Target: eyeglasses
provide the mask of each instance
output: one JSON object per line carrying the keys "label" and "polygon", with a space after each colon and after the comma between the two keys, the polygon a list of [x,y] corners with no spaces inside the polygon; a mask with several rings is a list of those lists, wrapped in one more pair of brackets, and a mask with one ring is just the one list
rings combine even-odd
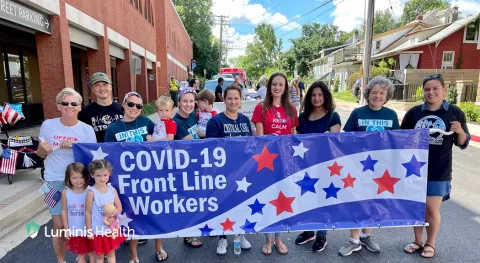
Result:
{"label": "eyeglasses", "polygon": [[436,79],[440,80],[444,78],[443,77],[442,74],[431,74],[433,75],[429,75],[425,77],[424,76],[423,82],[423,86],[427,81]]}
{"label": "eyeglasses", "polygon": [[64,102],[66,101],[60,103],[61,105],[66,107],[70,105],[73,107],[75,107],[79,106],[79,103],[75,102]]}
{"label": "eyeglasses", "polygon": [[141,104],[136,104],[133,102],[129,102],[131,101],[127,102],[127,106],[130,107],[134,107],[134,106],[138,109],[142,109],[143,107],[143,105]]}

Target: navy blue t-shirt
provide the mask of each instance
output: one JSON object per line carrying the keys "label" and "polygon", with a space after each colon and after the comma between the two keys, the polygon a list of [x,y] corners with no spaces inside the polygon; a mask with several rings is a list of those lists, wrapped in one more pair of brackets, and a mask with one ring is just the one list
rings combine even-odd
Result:
{"label": "navy blue t-shirt", "polygon": [[336,112],[329,112],[321,118],[317,120],[309,121],[307,114],[302,112],[299,117],[299,126],[296,127],[296,129],[299,134],[320,133],[324,133],[330,130],[331,127],[337,125],[341,125],[340,115]]}
{"label": "navy blue t-shirt", "polygon": [[374,131],[393,130],[400,129],[397,113],[391,109],[384,107],[376,111],[371,109],[367,106],[363,106],[353,110],[343,129],[343,130],[347,132],[356,131]]}
{"label": "navy blue t-shirt", "polygon": [[206,138],[215,138],[232,137],[236,137],[251,136],[251,124],[249,118],[239,112],[236,120],[232,120],[223,112],[213,117],[208,121],[206,129]]}
{"label": "navy blue t-shirt", "polygon": [[196,132],[198,128],[196,116],[195,112],[191,112],[187,117],[188,118],[184,118],[178,113],[174,115],[173,119],[176,123],[177,125],[177,129],[175,137],[174,135],[174,140],[181,140],[185,137],[189,135],[192,135],[192,139],[200,139],[200,138]]}

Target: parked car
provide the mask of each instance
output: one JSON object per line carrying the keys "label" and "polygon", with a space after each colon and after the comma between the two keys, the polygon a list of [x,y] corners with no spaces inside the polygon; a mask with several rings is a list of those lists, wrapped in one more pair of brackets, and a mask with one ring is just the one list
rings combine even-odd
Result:
{"label": "parked car", "polygon": [[[215,93],[215,90],[218,84],[218,80],[208,80],[205,82],[204,89],[207,89]],[[222,94],[226,87],[227,87],[233,83],[234,83],[234,79],[225,79],[222,88]]]}
{"label": "parked car", "polygon": [[[403,91],[406,85],[401,81],[395,78],[391,77],[386,78],[393,82],[394,88],[394,93],[392,99],[401,100],[403,99]],[[353,96],[360,100],[361,93],[360,88],[362,80],[361,78],[358,78],[352,87],[351,91]],[[369,78],[369,82],[371,79],[373,78]]]}
{"label": "parked car", "polygon": [[217,80],[221,77],[225,79],[234,79],[234,76],[231,74],[216,74],[218,75],[214,75],[212,78],[212,80]]}

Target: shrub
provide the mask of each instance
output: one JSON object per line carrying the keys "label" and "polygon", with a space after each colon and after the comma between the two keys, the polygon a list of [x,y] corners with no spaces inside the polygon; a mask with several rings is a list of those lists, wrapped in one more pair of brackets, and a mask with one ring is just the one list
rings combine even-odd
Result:
{"label": "shrub", "polygon": [[474,102],[461,102],[459,105],[459,107],[465,114],[467,121],[474,122],[480,122],[480,106],[476,106]]}
{"label": "shrub", "polygon": [[416,91],[413,97],[415,101],[418,101],[419,102],[424,100],[424,96],[423,89],[420,85],[416,90]]}
{"label": "shrub", "polygon": [[349,78],[348,77],[347,85],[347,89],[350,90],[351,90],[352,87],[355,83],[357,79],[361,78],[361,72],[357,72],[352,74],[351,74]]}
{"label": "shrub", "polygon": [[340,87],[340,80],[337,76],[334,80],[334,90],[332,91],[337,92],[338,92]]}
{"label": "shrub", "polygon": [[152,114],[156,112],[156,110],[155,101],[150,103],[144,104],[143,111],[143,115],[147,116]]}
{"label": "shrub", "polygon": [[457,99],[457,91],[456,87],[449,87],[448,90],[448,96],[447,100],[449,104],[456,105]]}

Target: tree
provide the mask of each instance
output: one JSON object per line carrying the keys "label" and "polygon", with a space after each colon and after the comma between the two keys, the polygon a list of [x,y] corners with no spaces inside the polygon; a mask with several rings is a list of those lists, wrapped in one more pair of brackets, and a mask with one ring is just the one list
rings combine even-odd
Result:
{"label": "tree", "polygon": [[402,17],[400,20],[400,24],[404,25],[413,21],[414,21],[417,15],[423,15],[429,11],[436,9],[444,9],[450,7],[450,3],[446,0],[411,0],[405,4]]}
{"label": "tree", "polygon": [[375,16],[373,28],[373,32],[374,34],[378,34],[386,32],[396,27],[395,22],[393,17],[389,9],[387,9],[383,11],[382,10],[378,10],[375,12]]}
{"label": "tree", "polygon": [[211,28],[214,23],[212,9],[213,4],[212,0],[175,0],[175,7],[193,43],[193,58],[197,61],[196,73],[203,75],[203,70],[207,68],[207,72],[214,74],[218,73],[218,55],[219,41],[213,36]]}

